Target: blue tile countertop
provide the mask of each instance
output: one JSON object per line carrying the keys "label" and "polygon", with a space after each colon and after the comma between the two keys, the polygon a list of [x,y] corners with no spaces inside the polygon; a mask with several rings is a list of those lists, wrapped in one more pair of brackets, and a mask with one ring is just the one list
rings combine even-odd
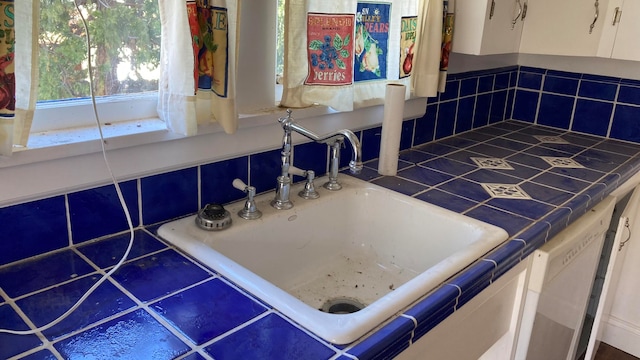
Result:
{"label": "blue tile countertop", "polygon": [[[510,239],[427,296],[356,343],[345,346],[327,343],[293,323],[267,304],[262,303],[217,274],[164,243],[155,234],[156,226],[136,230],[134,246],[128,260],[109,281],[104,283],[69,317],[54,327],[36,335],[12,335],[0,333],[0,358],[51,359],[104,359],[119,358],[142,359],[381,359],[395,356],[463,305],[489,284],[593,206],[640,169],[640,145],[569,132],[516,121],[506,121],[401,152],[397,177],[379,177],[376,160],[367,162],[360,178],[504,228],[510,234]],[[128,233],[98,241],[90,241],[42,256],[0,268],[0,327],[22,330],[43,325],[67,309],[101,276],[115,265],[127,246]]]}

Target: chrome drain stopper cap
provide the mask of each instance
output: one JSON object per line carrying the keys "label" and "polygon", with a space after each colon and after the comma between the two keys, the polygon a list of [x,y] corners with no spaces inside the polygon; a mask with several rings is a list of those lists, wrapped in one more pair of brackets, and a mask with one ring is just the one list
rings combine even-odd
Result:
{"label": "chrome drain stopper cap", "polygon": [[229,211],[225,210],[223,206],[218,204],[207,204],[199,211],[195,219],[196,224],[201,228],[205,230],[212,230],[214,231],[223,230],[231,226],[232,220]]}

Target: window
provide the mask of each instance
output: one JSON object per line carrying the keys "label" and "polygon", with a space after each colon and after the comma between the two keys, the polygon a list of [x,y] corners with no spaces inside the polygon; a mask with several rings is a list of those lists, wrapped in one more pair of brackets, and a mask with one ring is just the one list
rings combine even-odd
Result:
{"label": "window", "polygon": [[[91,39],[91,53],[95,94],[99,104],[102,123],[156,117],[156,101],[159,73],[160,37],[160,18],[157,0],[88,0],[82,2],[80,8],[88,22]],[[91,126],[94,122],[91,107],[85,30],[75,6],[73,0],[40,0],[39,73],[38,102],[32,132],[60,129],[75,126]]]}
{"label": "window", "polygon": [[284,67],[284,12],[285,4],[286,0],[277,0],[277,6],[276,45],[276,83],[279,84],[283,73]]}

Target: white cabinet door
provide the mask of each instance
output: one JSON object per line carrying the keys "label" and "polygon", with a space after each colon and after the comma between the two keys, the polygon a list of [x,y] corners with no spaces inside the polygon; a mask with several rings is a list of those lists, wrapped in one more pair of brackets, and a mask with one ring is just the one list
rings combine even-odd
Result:
{"label": "white cabinet door", "polygon": [[640,208],[640,196],[634,193],[627,206],[627,214],[622,214],[629,219],[628,228],[623,223],[623,228],[619,235],[623,237],[621,241],[625,243],[626,255],[619,271],[619,278],[616,286],[611,288],[610,294],[607,298],[611,297],[610,311],[604,311],[601,324],[603,326],[602,341],[640,358],[640,308],[639,304],[640,298],[640,283],[638,279],[640,272]]}
{"label": "white cabinet door", "polygon": [[398,360],[447,359],[464,360],[476,360],[480,359],[507,360],[512,358],[512,352],[525,291],[527,270],[531,257],[521,262],[498,279],[417,341],[395,359]]}
{"label": "white cabinet door", "polygon": [[615,8],[609,18],[605,19],[605,26],[617,27],[617,29],[612,51],[610,57],[615,59],[640,61],[640,46],[639,42],[640,36],[640,0],[625,0],[618,13],[615,12]]}
{"label": "white cabinet door", "polygon": [[[599,43],[604,21],[604,15],[608,6],[609,0],[597,0],[599,6],[595,6],[596,0],[528,0],[528,10],[522,33],[520,52],[525,53],[553,55],[584,56],[595,56],[598,52]],[[591,32],[590,24],[595,24]]]}
{"label": "white cabinet door", "polygon": [[522,26],[520,19],[524,0],[455,0],[455,22],[453,46],[453,52],[477,55],[486,55],[518,52]]}
{"label": "white cabinet door", "polygon": [[604,323],[611,309],[622,268],[630,243],[626,240],[630,240],[631,228],[630,220],[638,217],[638,207],[640,204],[640,189],[636,188],[627,205],[620,216],[617,226],[612,248],[597,309],[595,314],[587,349],[584,359],[589,360],[594,359],[599,344],[602,338]]}

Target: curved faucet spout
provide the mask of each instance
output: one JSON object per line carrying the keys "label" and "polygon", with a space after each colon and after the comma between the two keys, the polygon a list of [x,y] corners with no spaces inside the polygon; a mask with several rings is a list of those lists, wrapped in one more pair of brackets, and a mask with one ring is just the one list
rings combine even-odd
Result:
{"label": "curved faucet spout", "polygon": [[319,143],[324,143],[331,146],[337,142],[342,142],[346,138],[351,146],[351,151],[352,157],[349,165],[351,174],[359,174],[363,168],[362,161],[362,155],[361,144],[357,136],[350,129],[343,129],[321,136],[320,136],[300,125],[294,122],[292,118],[289,115],[288,117],[279,119],[283,125],[284,130],[294,131],[306,137]]}
{"label": "curved faucet spout", "polygon": [[328,182],[323,185],[326,189],[333,190],[340,190],[342,187],[337,180],[340,163],[340,148],[346,138],[351,146],[352,157],[349,165],[351,173],[356,174],[360,173],[363,167],[362,162],[362,155],[361,144],[358,138],[351,130],[347,129],[338,130],[332,133],[321,136],[297,124],[291,116],[291,110],[289,109],[286,116],[278,119],[284,131],[281,154],[281,175],[277,177],[277,182],[275,198],[270,204],[275,208],[281,210],[286,209],[290,209],[293,205],[289,198],[289,194],[291,183],[290,169],[292,165],[292,140],[291,135],[294,131],[316,142],[328,144],[330,148],[330,153]]}

